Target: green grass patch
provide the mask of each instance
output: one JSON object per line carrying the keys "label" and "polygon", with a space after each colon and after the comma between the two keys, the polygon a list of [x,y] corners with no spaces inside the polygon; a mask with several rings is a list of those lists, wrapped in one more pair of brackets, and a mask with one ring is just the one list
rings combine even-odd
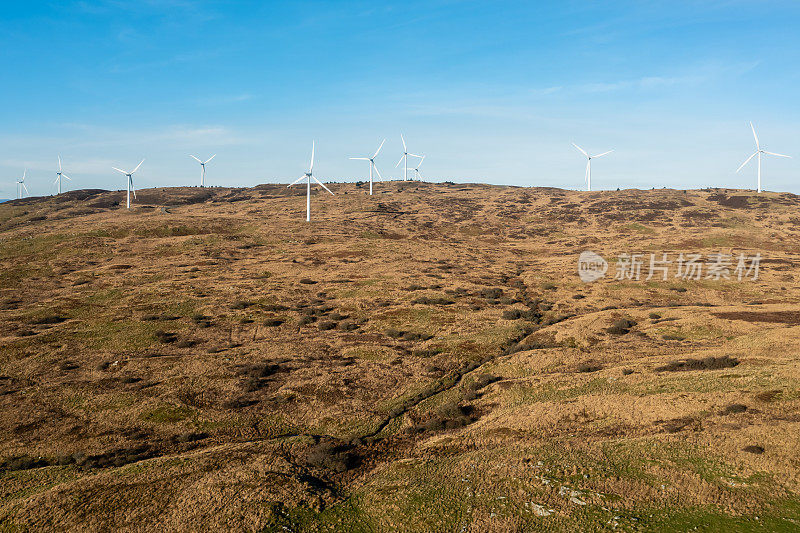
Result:
{"label": "green grass patch", "polygon": [[[39,468],[27,470],[11,471],[0,473],[0,503],[5,504],[14,502],[45,491],[55,486],[81,477],[83,475],[75,466],[50,466],[52,467]],[[4,517],[0,516],[0,531],[2,531]]]}
{"label": "green grass patch", "polygon": [[379,346],[362,345],[345,348],[342,353],[342,357],[352,357],[372,361],[385,361],[393,359],[397,356],[397,352],[392,348],[385,346]]}
{"label": "green grass patch", "polygon": [[307,507],[290,507],[281,502],[274,502],[267,504],[269,518],[266,525],[262,531],[267,532],[289,531],[302,532],[345,531],[355,533],[372,533],[381,529],[362,508],[360,499],[356,496],[352,496],[342,501],[318,511]]}
{"label": "green grass patch", "polygon": [[178,406],[170,404],[163,404],[141,414],[140,419],[145,421],[159,424],[170,423],[176,423],[184,420],[192,416],[195,412],[191,408],[184,406]]}
{"label": "green grass patch", "polygon": [[95,350],[104,350],[118,353],[129,351],[145,350],[158,344],[153,336],[157,330],[163,329],[163,325],[156,322],[143,322],[137,319],[111,320],[99,317],[89,323],[82,324],[82,328],[68,334],[89,348]]}
{"label": "green grass patch", "polygon": [[81,234],[82,236],[92,238],[103,238],[120,239],[129,236],[131,232],[130,228],[125,228],[113,226],[106,226]]}
{"label": "green grass patch", "polygon": [[593,394],[612,394],[616,395],[629,393],[630,386],[620,381],[610,381],[605,378],[594,378],[584,383],[573,385],[574,380],[567,382],[552,382],[534,386],[518,384],[509,389],[507,394],[510,406],[517,406],[543,402],[559,402]]}
{"label": "green grass patch", "polygon": [[650,235],[657,233],[655,229],[645,226],[639,223],[631,223],[620,226],[620,230],[624,231],[640,233]]}
{"label": "green grass patch", "polygon": [[[616,513],[618,526],[614,529],[621,531],[631,531],[677,533],[692,531],[712,533],[720,532],[733,533],[793,533],[800,530],[800,503],[796,499],[772,502],[759,511],[737,516],[731,515],[711,506],[679,509],[659,508],[654,509],[624,510]],[[596,525],[591,531],[600,530]]]}

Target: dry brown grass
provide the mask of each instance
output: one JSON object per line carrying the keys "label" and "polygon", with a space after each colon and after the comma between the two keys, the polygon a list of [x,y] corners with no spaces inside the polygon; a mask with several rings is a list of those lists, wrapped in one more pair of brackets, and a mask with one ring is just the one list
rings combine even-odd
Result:
{"label": "dry brown grass", "polygon": [[[722,190],[585,192],[412,182],[381,184],[372,198],[355,184],[339,185],[336,198],[314,198],[314,223],[303,223],[304,198],[294,190],[267,185],[249,189],[159,189],[143,191],[134,210],[120,209],[120,192],[76,191],[54,198],[21,200],[0,207],[0,530],[342,530],[592,531],[614,526],[624,530],[681,531],[693,528],[790,531],[799,519],[800,331],[797,310],[800,225],[793,223],[800,201],[795,195]],[[620,253],[760,252],[764,259],[759,281],[616,281],[612,276],[584,285],[576,275],[577,254],[586,248],[611,258]]]}

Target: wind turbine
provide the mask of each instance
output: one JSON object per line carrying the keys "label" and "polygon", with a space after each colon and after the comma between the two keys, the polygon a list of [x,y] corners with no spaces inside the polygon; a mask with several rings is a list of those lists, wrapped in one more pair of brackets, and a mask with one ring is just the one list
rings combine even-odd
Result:
{"label": "wind turbine", "polygon": [[212,155],[208,160],[204,161],[201,160],[195,156],[190,154],[190,157],[194,158],[197,161],[201,164],[201,182],[200,186],[204,188],[205,166],[206,164],[213,160],[216,155],[216,154]]}
{"label": "wind turbine", "polygon": [[416,179],[419,181],[422,179],[420,174],[419,169],[424,160],[425,156],[424,154],[423,156],[421,156],[420,160],[417,164],[417,165],[413,170],[415,174]]}
{"label": "wind turbine", "polygon": [[402,134],[401,135],[401,139],[403,144],[404,150],[403,155],[394,168],[397,168],[401,162],[404,162],[404,181],[408,180],[407,176],[408,164],[408,156],[421,157],[417,155],[409,153],[407,149],[406,143]]}
{"label": "wind turbine", "polygon": [[370,186],[369,193],[371,196],[373,193],[373,170],[377,174],[378,178],[382,180],[381,176],[374,161],[381,149],[386,139],[384,139],[372,157],[351,157],[350,160],[365,160],[369,161],[369,182]]}
{"label": "wind turbine", "polygon": [[127,208],[130,209],[130,197],[132,191],[135,199],[136,197],[135,189],[133,183],[132,175],[138,170],[144,161],[144,158],[136,167],[133,171],[127,172],[116,167],[112,167],[113,169],[126,175],[127,179]]}
{"label": "wind turbine", "polygon": [[23,189],[25,195],[31,196],[24,182],[26,177],[27,169],[24,169],[23,176],[17,180],[17,198],[19,199],[23,198]]}
{"label": "wind turbine", "polygon": [[753,157],[757,156],[758,162],[758,171],[757,192],[762,193],[761,178],[761,174],[762,154],[771,155],[786,158],[791,158],[791,156],[779,154],[767,151],[760,148],[760,144],[752,122],[750,122],[751,129],[753,133],[756,145],[756,151],[749,157],[745,161],[736,171],[738,173]]}
{"label": "wind turbine", "polygon": [[307,183],[307,214],[306,221],[310,223],[311,194],[311,181],[312,179],[332,195],[335,195],[326,186],[315,177],[313,175],[314,154],[315,150],[315,144],[312,140],[312,151],[309,171],[292,183],[287,186],[287,188],[292,186],[300,182],[305,179]]}
{"label": "wind turbine", "polygon": [[58,170],[56,179],[53,183],[58,185],[58,193],[56,194],[61,194],[62,190],[62,177],[66,179],[72,181],[67,175],[63,173],[62,168],[62,163],[59,154],[58,159]]}
{"label": "wind turbine", "polygon": [[587,158],[587,164],[585,174],[585,178],[587,185],[587,191],[591,191],[591,159],[598,158],[607,155],[613,152],[615,150],[611,150],[597,155],[591,156],[583,149],[573,142],[572,144]]}

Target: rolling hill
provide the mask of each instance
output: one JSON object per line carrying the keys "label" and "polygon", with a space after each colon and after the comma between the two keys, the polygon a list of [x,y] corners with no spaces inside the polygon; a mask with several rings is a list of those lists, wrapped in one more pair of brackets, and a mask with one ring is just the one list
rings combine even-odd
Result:
{"label": "rolling hill", "polygon": [[[800,310],[800,196],[715,189],[586,192],[449,183],[387,182],[368,197],[363,184],[335,185],[336,197],[314,195],[311,224],[304,222],[305,192],[271,184],[252,188],[173,188],[140,190],[134,208],[125,210],[122,191],[86,190],[2,203],[0,214],[0,530],[112,530],[381,531],[688,531],[796,531],[800,518]],[[578,256],[589,250],[609,261],[606,276],[587,284],[578,275]],[[701,275],[678,275],[695,253]],[[651,261],[662,267],[649,280]]]}

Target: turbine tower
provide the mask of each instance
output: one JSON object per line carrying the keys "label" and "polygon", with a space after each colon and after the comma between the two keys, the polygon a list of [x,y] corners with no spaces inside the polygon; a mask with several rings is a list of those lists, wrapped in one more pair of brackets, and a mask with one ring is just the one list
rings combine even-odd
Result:
{"label": "turbine tower", "polygon": [[27,169],[24,169],[23,176],[17,180],[17,199],[23,198],[24,194],[31,196],[24,182],[26,177]]}
{"label": "turbine tower", "polygon": [[133,171],[127,172],[116,167],[112,167],[113,169],[126,175],[127,179],[127,208],[130,209],[130,197],[132,191],[135,199],[136,197],[135,189],[133,183],[132,175],[138,170],[144,161],[144,158],[136,167]]}
{"label": "turbine tower", "polygon": [[378,175],[378,179],[382,179],[380,174],[374,161],[381,149],[386,139],[384,139],[381,143],[376,151],[372,157],[351,157],[350,160],[365,160],[369,161],[369,194],[372,195],[373,193],[373,170]]}
{"label": "turbine tower", "polygon": [[315,144],[312,140],[312,151],[309,171],[295,181],[288,185],[287,188],[292,186],[300,182],[305,179],[307,183],[307,214],[306,221],[310,223],[311,197],[311,181],[312,179],[323,188],[332,195],[335,195],[326,186],[315,177],[313,175],[314,154],[315,150]]}
{"label": "turbine tower", "polygon": [[58,185],[58,193],[56,194],[61,194],[62,190],[62,178],[72,181],[67,175],[63,173],[62,168],[62,164],[61,159],[59,154],[58,159],[58,170],[56,179],[53,183]]}
{"label": "turbine tower", "polygon": [[397,168],[402,161],[404,164],[404,181],[407,181],[408,177],[407,175],[408,167],[408,156],[418,157],[422,157],[417,155],[409,153],[407,149],[406,143],[402,134],[401,135],[401,139],[403,144],[404,150],[403,155],[394,168]]}
{"label": "turbine tower", "polygon": [[419,169],[423,162],[425,157],[427,156],[424,155],[422,156],[421,156],[420,160],[417,164],[417,165],[413,170],[416,180],[421,181],[422,178]]}
{"label": "turbine tower", "polygon": [[190,154],[190,156],[201,164],[201,182],[200,186],[204,188],[205,166],[206,164],[213,160],[216,155],[216,154],[212,155],[208,160],[204,161],[201,160],[195,156]]}
{"label": "turbine tower", "polygon": [[583,149],[573,142],[572,144],[587,158],[587,164],[585,174],[585,179],[587,186],[587,191],[591,191],[591,159],[598,158],[607,155],[613,152],[615,150],[611,150],[597,155],[591,156]]}
{"label": "turbine tower", "polygon": [[750,121],[751,130],[752,130],[756,145],[756,151],[749,157],[742,164],[736,171],[738,173],[753,157],[757,156],[757,164],[758,168],[757,181],[757,192],[762,193],[761,169],[762,163],[762,154],[764,154],[786,158],[791,158],[791,156],[779,154],[767,151],[760,148],[760,143],[753,125]]}

